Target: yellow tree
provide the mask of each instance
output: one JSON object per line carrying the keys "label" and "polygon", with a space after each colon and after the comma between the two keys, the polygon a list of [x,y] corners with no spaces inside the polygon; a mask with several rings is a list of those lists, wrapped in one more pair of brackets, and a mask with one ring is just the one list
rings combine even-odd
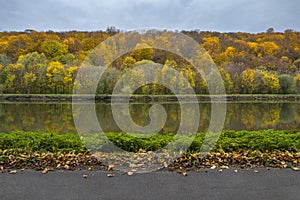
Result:
{"label": "yellow tree", "polygon": [[220,64],[221,63],[227,62],[231,62],[233,57],[238,54],[237,53],[237,52],[235,48],[231,46],[229,46],[225,51],[215,58],[216,62]]}
{"label": "yellow tree", "polygon": [[255,88],[254,80],[255,78],[255,71],[251,69],[246,69],[246,70],[242,72],[241,77],[241,92],[244,93],[252,94],[254,92]]}
{"label": "yellow tree", "polygon": [[254,42],[247,42],[248,47],[250,48],[252,53],[256,55],[258,54],[258,51],[259,47],[258,43]]}
{"label": "yellow tree", "polygon": [[219,38],[215,37],[206,37],[208,38],[204,38],[204,43],[202,43],[202,45],[209,53],[213,55],[214,54],[220,53],[221,47],[221,46]]}
{"label": "yellow tree", "polygon": [[137,49],[139,50],[135,50],[132,55],[137,61],[146,60],[152,60],[154,52],[154,49],[150,47],[147,43],[140,43],[136,44],[136,49]]}
{"label": "yellow tree", "polygon": [[16,79],[16,75],[12,74],[8,74],[6,78],[5,83],[6,88],[9,93],[15,93],[16,89],[15,87],[14,80]]}
{"label": "yellow tree", "polygon": [[121,70],[132,68],[136,62],[136,61],[133,57],[129,56],[125,57],[125,58],[120,66]]}
{"label": "yellow tree", "polygon": [[280,89],[280,87],[279,78],[274,74],[268,73],[264,71],[261,71],[255,74],[255,85],[256,93],[271,94],[279,93]]}
{"label": "yellow tree", "polygon": [[46,73],[47,81],[47,85],[51,93],[62,93],[63,91],[63,83],[65,71],[64,66],[59,62],[51,62],[48,67]]}
{"label": "yellow tree", "polygon": [[64,92],[66,93],[70,93],[68,94],[72,93],[73,88],[74,80],[76,76],[77,70],[78,72],[78,67],[76,66],[72,66],[74,67],[69,67],[65,72],[63,81],[64,85]]}
{"label": "yellow tree", "polygon": [[30,94],[32,88],[34,87],[35,83],[35,82],[37,78],[35,74],[31,72],[26,72],[24,75],[24,84],[27,89],[27,93]]}
{"label": "yellow tree", "polygon": [[281,48],[273,42],[265,42],[261,45],[263,48],[264,54],[267,55],[271,56],[275,56],[276,51],[277,51]]}

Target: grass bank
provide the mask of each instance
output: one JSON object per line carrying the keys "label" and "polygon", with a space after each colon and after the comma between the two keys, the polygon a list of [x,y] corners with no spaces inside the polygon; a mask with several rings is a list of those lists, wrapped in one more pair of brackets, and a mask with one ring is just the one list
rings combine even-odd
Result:
{"label": "grass bank", "polygon": [[[281,151],[300,151],[300,131],[281,130],[279,131],[270,130],[254,131],[230,131],[223,131],[211,152],[216,152],[220,150],[227,152],[251,150],[268,151],[280,150]],[[52,133],[30,132],[16,131],[18,132],[4,133],[0,133],[0,152],[9,149],[18,152],[50,152],[54,153],[59,152],[65,152],[74,151],[78,153],[88,152],[78,135],[69,133],[62,134]],[[159,134],[148,137],[141,137],[141,134],[109,133],[105,133],[106,137],[117,146],[127,151],[136,152],[140,150],[150,151],[154,151],[162,148],[168,144],[173,140],[175,135],[171,133],[167,134]],[[204,133],[198,133],[196,134],[191,134],[194,138],[187,135],[181,136],[172,142],[175,146],[185,142],[191,143],[188,152],[198,153],[206,136]],[[105,150],[105,139],[103,134],[86,134],[83,139],[89,146],[89,148],[96,149],[98,144],[102,144],[102,150]],[[214,134],[207,136],[206,143],[215,138]]]}
{"label": "grass bank", "polygon": [[[187,136],[174,137],[174,134],[159,134],[144,138],[139,134],[111,133],[106,133],[106,137],[117,146],[127,151],[137,152],[137,155],[145,159],[145,154],[150,153],[165,146],[172,141],[174,148],[180,147],[180,145],[186,142],[190,145],[189,149],[185,151],[172,163],[166,168],[169,170],[197,170],[203,168],[211,168],[231,166],[245,168],[258,167],[272,167],[285,168],[299,166],[300,162],[300,131],[285,131],[264,130],[260,131],[226,131],[222,132],[216,144],[209,154],[203,158],[199,152],[204,140],[209,144],[214,135],[206,137],[205,133],[197,133],[195,139]],[[101,159],[94,158],[83,144],[82,140],[88,143],[89,148],[105,151],[112,147],[108,145],[103,135],[95,134],[87,134],[82,138],[76,134],[63,134],[19,131],[8,133],[0,133],[0,167],[2,170],[7,169],[21,169],[28,168],[40,170],[47,169],[107,169],[103,164]]]}
{"label": "grass bank", "polygon": [[[103,94],[94,96],[89,94],[79,94],[75,95],[69,94],[2,94],[0,96],[0,100],[5,101],[72,101],[72,98],[77,101],[90,100],[94,100],[102,102],[110,102],[113,95],[107,94]],[[272,101],[300,101],[300,94],[227,94],[226,96],[214,95],[196,95],[197,101],[218,101],[226,99],[228,101],[267,101],[265,100]],[[132,95],[129,101],[142,102],[168,102],[177,101],[177,97],[174,95]],[[190,101],[191,99],[189,95],[177,95],[186,101]],[[119,95],[114,96],[120,101],[125,101],[126,97]]]}

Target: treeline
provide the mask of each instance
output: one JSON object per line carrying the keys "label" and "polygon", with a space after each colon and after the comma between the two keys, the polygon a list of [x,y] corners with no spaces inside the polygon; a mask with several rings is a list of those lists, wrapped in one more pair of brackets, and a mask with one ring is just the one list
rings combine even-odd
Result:
{"label": "treeline", "polygon": [[[220,71],[227,93],[238,94],[283,94],[300,93],[300,33],[292,30],[287,30],[282,33],[275,32],[271,27],[266,32],[254,34],[248,33],[227,33],[195,31],[181,31],[191,37],[200,44],[209,52]],[[33,30],[27,30],[23,32],[0,32],[0,93],[72,93],[73,87],[78,88],[84,83],[74,82],[79,66],[99,43],[119,32],[116,28],[110,27],[106,31],[84,32],[73,31],[67,32],[37,32]],[[117,59],[106,71],[99,83],[97,93],[102,94],[109,94],[113,91],[115,84],[123,74],[136,66],[152,61],[176,69],[187,79],[198,94],[208,94],[206,83],[198,72],[192,68],[189,63],[168,52],[149,48],[145,48],[127,54]],[[170,90],[156,84],[143,86],[135,93],[150,94],[171,94]],[[143,75],[138,71],[132,70],[127,75],[132,84],[138,84]],[[180,84],[175,77],[167,77],[171,75],[164,68],[157,74],[161,74],[160,78],[169,80],[170,84]]]}

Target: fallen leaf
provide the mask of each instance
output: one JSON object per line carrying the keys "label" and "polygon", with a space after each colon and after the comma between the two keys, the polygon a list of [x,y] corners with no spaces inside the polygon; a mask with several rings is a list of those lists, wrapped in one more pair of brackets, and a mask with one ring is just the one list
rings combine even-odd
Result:
{"label": "fallen leaf", "polygon": [[88,175],[87,174],[83,174],[83,178],[88,178]]}
{"label": "fallen leaf", "polygon": [[220,168],[218,172],[220,173],[224,170],[221,169]]}
{"label": "fallen leaf", "polygon": [[183,171],[182,167],[180,167],[177,171],[178,173],[182,173]]}
{"label": "fallen leaf", "polygon": [[132,176],[134,173],[131,171],[130,170],[127,174],[128,176]]}
{"label": "fallen leaf", "polygon": [[188,175],[187,172],[183,172],[182,174],[183,176],[187,176]]}
{"label": "fallen leaf", "polygon": [[168,165],[165,161],[163,164],[166,169],[168,166]]}
{"label": "fallen leaf", "polygon": [[210,169],[216,169],[216,166],[214,164],[213,167],[212,165]]}
{"label": "fallen leaf", "polygon": [[88,171],[92,171],[93,170],[93,166],[90,166],[88,169]]}
{"label": "fallen leaf", "polygon": [[49,171],[54,171],[54,168],[45,168],[42,172],[42,174],[45,174]]}
{"label": "fallen leaf", "polygon": [[16,174],[17,172],[17,170],[13,170],[8,173],[10,174]]}
{"label": "fallen leaf", "polygon": [[233,171],[236,173],[238,173],[238,170],[236,169]]}
{"label": "fallen leaf", "polygon": [[109,171],[113,170],[114,166],[113,164],[109,164],[107,168],[108,172]]}
{"label": "fallen leaf", "polygon": [[66,169],[69,169],[69,165],[64,165],[65,170]]}
{"label": "fallen leaf", "polygon": [[299,171],[300,169],[297,167],[296,167],[291,168],[295,171]]}
{"label": "fallen leaf", "polygon": [[229,167],[224,165],[219,167],[222,169],[229,169]]}
{"label": "fallen leaf", "polygon": [[107,177],[114,177],[116,175],[114,174],[107,174]]}
{"label": "fallen leaf", "polygon": [[254,170],[254,173],[258,173],[259,171],[258,170]]}

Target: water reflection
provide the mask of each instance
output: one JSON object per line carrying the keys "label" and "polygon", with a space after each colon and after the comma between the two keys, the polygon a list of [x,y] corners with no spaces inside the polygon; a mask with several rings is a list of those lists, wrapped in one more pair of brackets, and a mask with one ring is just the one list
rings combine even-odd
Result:
{"label": "water reflection", "polygon": [[[35,131],[58,132],[68,132],[77,133],[73,121],[72,108],[72,103],[0,103],[0,132],[7,132],[16,130]],[[300,129],[300,103],[247,103],[229,102],[227,105],[227,114],[224,129],[240,130],[277,129]],[[103,130],[107,132],[112,131],[121,131],[118,127],[113,119],[110,104],[99,103],[95,106],[98,119]],[[166,110],[168,118],[161,132],[175,132],[179,129],[181,112],[179,103],[164,103],[163,106]],[[135,123],[141,126],[147,125],[150,121],[148,114],[149,109],[152,104],[147,104],[131,103],[130,108],[131,116]],[[211,105],[208,103],[199,103],[200,112],[199,131],[207,131],[210,121],[210,115]],[[88,117],[82,117],[83,122],[90,120]]]}

